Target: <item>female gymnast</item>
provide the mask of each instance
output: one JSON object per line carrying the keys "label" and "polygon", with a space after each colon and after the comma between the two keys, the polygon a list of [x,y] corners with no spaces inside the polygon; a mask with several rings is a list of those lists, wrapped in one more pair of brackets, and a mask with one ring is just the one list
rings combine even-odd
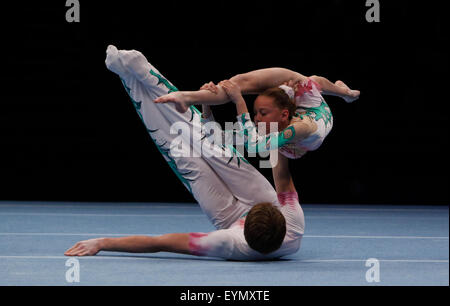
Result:
{"label": "female gymnast", "polygon": [[[340,81],[333,83],[324,77],[316,76],[306,77],[296,72],[282,68],[268,68],[237,75],[216,85],[212,83],[206,84],[198,91],[189,92],[183,91],[173,92],[155,99],[155,103],[174,103],[178,111],[183,112],[192,104],[202,104],[206,113],[212,117],[211,110],[205,106],[222,104],[231,100],[236,104],[240,133],[243,138],[245,147],[249,153],[265,152],[277,149],[285,156],[292,160],[302,157],[306,152],[318,149],[333,127],[333,117],[331,111],[322,94],[339,96],[349,103],[359,98],[360,92],[349,88],[344,82]],[[259,94],[254,103],[254,124],[252,121],[242,94]],[[272,121],[278,124],[275,131],[269,126]]]}
{"label": "female gymnast", "polygon": [[[287,159],[281,155],[273,171],[276,191],[263,175],[259,172],[230,146],[219,146],[210,142],[207,137],[202,137],[202,126],[201,113],[194,107],[188,107],[184,113],[178,112],[173,105],[152,103],[156,98],[178,90],[138,51],[119,50],[113,46],[109,46],[107,50],[106,67],[120,77],[138,114],[155,144],[177,176],[191,193],[216,229],[209,233],[176,233],[157,236],[134,236],[114,238],[98,238],[78,242],[64,253],[68,256],[85,256],[94,255],[101,251],[114,251],[140,253],[171,252],[236,260],[267,260],[295,253],[299,250],[302,237],[304,233],[304,215],[288,168]],[[183,137],[188,146],[181,147],[185,154],[175,154],[172,145],[177,137]],[[189,127],[192,133],[179,135],[171,133],[174,124],[180,123]],[[192,138],[201,140],[192,142]]]}

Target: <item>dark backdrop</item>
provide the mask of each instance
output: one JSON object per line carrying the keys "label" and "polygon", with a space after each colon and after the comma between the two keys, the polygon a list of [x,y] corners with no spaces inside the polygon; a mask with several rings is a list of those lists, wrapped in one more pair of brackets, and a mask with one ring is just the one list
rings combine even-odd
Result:
{"label": "dark backdrop", "polygon": [[[115,201],[194,201],[164,161],[148,136],[117,76],[107,70],[104,64],[106,46],[114,43],[119,49],[138,49],[179,89],[192,90],[211,80],[215,82],[249,70],[275,66],[286,67],[306,75],[322,75],[332,80],[341,79],[362,92],[361,99],[352,105],[334,97],[327,98],[334,115],[334,128],[321,148],[291,163],[291,169],[302,203],[355,203],[448,204],[448,114],[447,109],[448,33],[444,32],[445,11],[438,2],[381,1],[381,23],[367,23],[365,1],[297,1],[293,2],[167,1],[161,2],[128,0],[117,3],[106,1],[81,1],[81,23],[67,23],[65,2],[30,1],[2,7],[2,57],[0,123],[0,200]],[[232,104],[214,108],[216,118],[222,122],[234,119],[235,111]],[[271,180],[271,171],[266,169],[262,173]],[[251,95],[247,100],[251,108],[254,99]]]}

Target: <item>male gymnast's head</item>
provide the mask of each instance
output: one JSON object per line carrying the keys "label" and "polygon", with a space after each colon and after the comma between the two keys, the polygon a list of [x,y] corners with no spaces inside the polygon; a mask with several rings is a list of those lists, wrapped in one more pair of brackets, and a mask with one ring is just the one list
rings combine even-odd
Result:
{"label": "male gymnast's head", "polygon": [[245,220],[244,227],[244,236],[249,246],[253,249],[263,254],[268,254],[280,248],[284,239],[286,232],[286,222],[284,217],[278,209],[270,203],[259,203],[252,207]]}

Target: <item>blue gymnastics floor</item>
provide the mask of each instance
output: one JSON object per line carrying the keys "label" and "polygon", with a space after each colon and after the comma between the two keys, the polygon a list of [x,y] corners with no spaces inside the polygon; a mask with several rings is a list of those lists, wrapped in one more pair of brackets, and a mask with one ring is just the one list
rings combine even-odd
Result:
{"label": "blue gymnastics floor", "polygon": [[[279,261],[259,262],[236,262],[171,253],[137,254],[102,252],[92,257],[78,257],[80,279],[78,283],[66,282],[66,272],[71,268],[65,264],[69,258],[62,253],[78,241],[102,236],[153,235],[174,232],[207,232],[214,229],[196,204],[152,203],[88,203],[0,202],[0,285],[117,285],[208,286],[260,286],[343,285],[368,286],[379,285],[449,285],[449,212],[447,206],[408,206],[302,205],[305,213],[306,230],[300,251]],[[366,261],[371,258],[378,260],[379,282],[368,282],[366,278],[367,271],[375,266],[366,266]]]}

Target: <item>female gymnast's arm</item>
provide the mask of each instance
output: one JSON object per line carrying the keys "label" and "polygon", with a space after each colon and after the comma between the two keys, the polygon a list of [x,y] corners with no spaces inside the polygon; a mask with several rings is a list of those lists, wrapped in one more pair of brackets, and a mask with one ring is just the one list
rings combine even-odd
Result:
{"label": "female gymnast's arm", "polygon": [[111,251],[118,252],[141,253],[172,252],[176,253],[191,254],[189,247],[189,233],[174,233],[157,236],[133,236],[113,238],[99,238],[82,241],[79,242],[65,252],[65,256],[91,256],[95,255],[100,251]]}

